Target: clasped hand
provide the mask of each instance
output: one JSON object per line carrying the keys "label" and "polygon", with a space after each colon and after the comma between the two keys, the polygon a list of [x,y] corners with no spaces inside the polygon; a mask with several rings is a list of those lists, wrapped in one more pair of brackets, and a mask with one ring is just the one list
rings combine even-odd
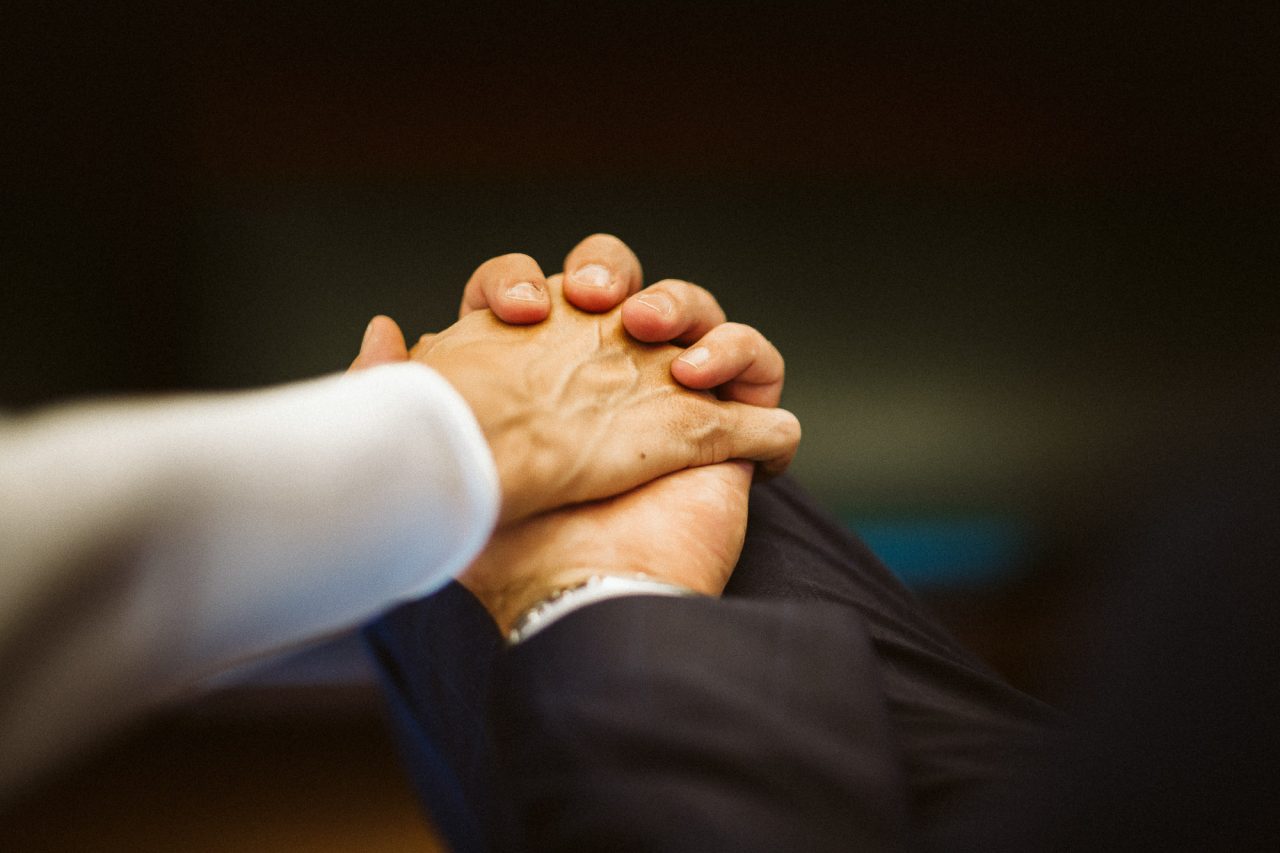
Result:
{"label": "clasped hand", "polygon": [[719,594],[738,556],[744,532],[751,465],[727,460],[755,460],[764,474],[778,473],[789,463],[799,439],[799,425],[792,414],[777,408],[784,367],[779,353],[753,328],[729,323],[711,295],[691,283],[667,280],[639,292],[642,272],[634,255],[616,238],[598,234],[581,243],[564,262],[569,275],[546,278],[527,255],[506,255],[483,264],[466,285],[459,322],[437,335],[425,335],[409,353],[397,326],[385,317],[374,319],[353,369],[412,357],[442,373],[469,404],[492,449],[502,491],[501,526],[485,552],[459,578],[488,608],[504,631],[521,611],[552,590],[597,573],[643,572],[711,594]]}

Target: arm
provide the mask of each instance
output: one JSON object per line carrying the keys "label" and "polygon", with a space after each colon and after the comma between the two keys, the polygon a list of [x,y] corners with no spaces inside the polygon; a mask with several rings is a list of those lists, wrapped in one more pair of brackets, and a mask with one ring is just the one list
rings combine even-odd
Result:
{"label": "arm", "polygon": [[[426,600],[399,607],[366,630],[381,669],[398,736],[420,796],[456,850],[490,849],[467,841],[466,827],[493,827],[510,793],[493,793],[496,785],[539,770],[537,765],[495,773],[494,748],[484,717],[520,702],[508,694],[534,682],[522,680],[489,703],[504,658],[516,660],[521,648],[538,649],[542,640],[572,629],[576,638],[545,663],[539,655],[519,658],[556,692],[604,703],[613,689],[624,699],[695,686],[671,677],[669,667],[705,667],[713,685],[722,670],[758,678],[752,700],[757,714],[796,689],[814,689],[811,719],[780,705],[795,721],[791,731],[802,740],[807,726],[821,726],[822,709],[873,696],[886,705],[891,723],[887,746],[901,769],[913,834],[939,831],[972,813],[968,803],[1004,786],[1055,738],[1059,722],[1054,712],[1016,691],[962,649],[858,541],[818,509],[795,484],[783,478],[752,487],[746,542],[720,603],[698,612],[704,624],[670,662],[654,661],[648,645],[662,645],[674,627],[652,621],[643,632],[632,629],[624,648],[615,647],[613,635],[623,616],[576,627],[577,612],[553,624],[511,652],[504,651],[501,633],[483,604],[456,582]],[[813,660],[774,637],[824,624],[830,613],[841,614]],[[736,727],[742,714],[730,701],[687,699],[681,705],[700,709],[710,732],[719,720]],[[827,658],[850,659],[865,632],[875,667],[849,666],[843,680],[821,675]],[[738,617],[744,600],[776,618],[775,629],[760,633]],[[866,723],[849,714],[847,749],[856,750]],[[550,715],[540,718],[550,739],[567,736]],[[653,608],[677,608],[699,600],[650,599]],[[663,537],[645,534],[625,543],[631,552]],[[584,606],[580,615],[626,604],[627,599]],[[705,536],[715,529],[704,516],[688,522]],[[740,631],[730,644],[711,643],[719,631]],[[649,719],[654,739],[663,737],[664,719]],[[612,649],[613,658],[595,658],[597,647]],[[748,761],[749,754],[736,749],[730,761]],[[839,808],[857,809],[860,795]],[[898,784],[886,775],[886,790],[896,790]],[[777,679],[776,686],[759,686],[765,677]],[[587,681],[590,691],[570,679]]]}
{"label": "arm", "polygon": [[[399,608],[367,631],[381,666],[398,732],[420,793],[455,849],[782,849],[827,849],[832,843],[893,850],[901,827],[905,798],[868,640],[843,608],[815,602],[782,604],[715,601],[738,557],[745,528],[749,467],[717,465],[680,472],[610,500],[539,516],[504,528],[459,580],[431,599]],[[549,593],[593,575],[641,573],[703,593],[695,599],[631,597],[585,606],[508,652],[501,641],[521,612]],[[758,376],[774,396],[762,405],[775,405],[782,380],[780,358],[774,375]],[[832,680],[863,686],[858,690],[830,690]]]}
{"label": "arm", "polygon": [[[633,494],[504,529],[458,584],[394,611],[366,630],[384,677],[395,727],[419,793],[454,849],[614,847],[656,849],[886,849],[899,844],[905,810],[918,820],[937,810],[957,783],[969,790],[1008,775],[1007,761],[1033,730],[1047,714],[960,651],[871,557],[780,480],[755,491],[752,551],[735,570],[736,592],[766,600],[631,598],[586,605],[508,652],[502,636],[526,607],[551,591],[600,573],[641,571],[716,597],[738,557],[745,470],[714,466],[668,477]],[[758,403],[775,406],[782,377],[780,357],[771,376],[766,359],[753,364]]]}
{"label": "arm", "polygon": [[189,683],[239,659],[356,623],[393,601],[427,593],[472,559],[491,531],[498,504],[496,479],[483,437],[468,409],[449,384],[419,365],[407,364],[264,391],[144,403],[79,405],[16,422],[0,432],[0,710],[0,789],[7,788],[52,760]]}
{"label": "arm", "polygon": [[[794,415],[777,408],[784,371],[782,356],[757,330],[726,321],[723,311],[708,291],[687,282],[666,279],[640,291],[641,269],[633,253],[615,237],[596,235],[580,243],[565,260],[566,274],[545,278],[536,263],[526,255],[503,255],[480,266],[466,285],[458,323],[441,333],[424,335],[410,352],[398,327],[387,317],[375,317],[354,368],[412,357],[436,369],[457,387],[476,415],[494,453],[503,494],[500,524],[509,524],[559,506],[613,496],[676,470],[737,458],[755,461],[763,475],[780,473],[789,463],[801,433]],[[602,283],[597,287],[582,284],[588,276]]]}
{"label": "arm", "polygon": [[842,608],[825,603],[631,597],[590,606],[570,615],[504,656],[495,671],[490,709],[498,787],[514,849],[809,851],[902,849],[907,799],[889,714],[877,685],[879,669],[866,634]]}
{"label": "arm", "polygon": [[[0,661],[7,676],[0,697],[0,790],[182,686],[240,659],[349,625],[397,600],[427,593],[468,562],[489,534],[500,506],[507,518],[612,492],[669,470],[709,460],[708,448],[783,462],[795,448],[794,418],[679,390],[667,372],[675,351],[640,348],[620,335],[619,310],[587,321],[564,306],[560,323],[544,323],[541,350],[480,311],[438,337],[440,352],[419,360],[448,371],[447,379],[411,363],[269,392],[192,400],[77,407],[12,425],[0,435]],[[590,382],[573,384],[566,399],[589,408],[585,417],[569,418],[502,366],[527,361],[551,377],[569,376],[593,357],[605,366]],[[611,408],[590,410],[594,392],[611,384],[611,364],[642,378],[611,399],[630,411],[630,424],[648,427],[603,441]],[[400,331],[384,318],[370,325],[357,369],[408,359]],[[524,465],[539,436],[547,439],[535,465]],[[650,440],[658,450],[647,458],[631,445]],[[684,419],[671,434],[660,427]]]}
{"label": "arm", "polygon": [[[643,849],[756,850],[897,849],[907,801],[898,732],[888,722],[880,664],[856,613],[825,601],[719,600],[713,598],[628,597],[585,606],[508,651],[490,610],[458,583],[433,596],[397,609],[366,630],[384,678],[395,727],[416,787],[453,850]],[[651,574],[675,581],[663,568],[669,564],[691,583],[688,567],[665,561],[643,543],[662,540],[642,522],[636,536],[621,543],[640,558],[653,554]],[[716,536],[711,516],[694,512],[688,525],[705,537]],[[724,572],[716,567],[705,579],[712,588]],[[709,471],[679,474],[685,480]]]}

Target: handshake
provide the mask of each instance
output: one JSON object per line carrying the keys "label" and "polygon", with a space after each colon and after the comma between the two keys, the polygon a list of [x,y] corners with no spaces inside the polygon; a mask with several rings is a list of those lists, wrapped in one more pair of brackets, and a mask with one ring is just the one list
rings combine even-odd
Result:
{"label": "handshake", "polygon": [[615,236],[595,235],[581,242],[565,259],[565,273],[547,277],[528,255],[507,254],[480,265],[465,287],[458,322],[440,333],[423,336],[410,351],[395,321],[379,316],[370,323],[352,371],[412,360],[429,366],[449,381],[470,407],[493,454],[501,495],[498,529],[484,551],[458,578],[485,606],[505,633],[532,606],[591,577],[638,575],[710,596],[721,593],[742,548],[753,462],[763,476],[779,473],[791,462],[801,433],[796,417],[778,406],[785,367],[780,353],[755,329],[729,322],[709,292],[685,281],[665,280],[642,289],[641,263]]}
{"label": "handshake", "polygon": [[408,347],[396,323],[382,316],[370,323],[350,377],[328,377],[238,394],[85,402],[0,422],[0,660],[6,673],[0,696],[0,805],[36,776],[125,721],[244,660],[360,623],[399,601],[418,599],[456,574],[505,632],[545,612],[539,604],[601,575],[608,590],[720,594],[742,551],[753,462],[765,476],[786,468],[801,432],[794,416],[777,408],[783,377],[783,358],[756,330],[727,322],[715,299],[694,284],[668,280],[643,289],[640,262],[618,239],[597,234],[581,243],[565,260],[565,274],[547,278],[529,257],[509,254],[481,265],[465,288],[459,322]]}

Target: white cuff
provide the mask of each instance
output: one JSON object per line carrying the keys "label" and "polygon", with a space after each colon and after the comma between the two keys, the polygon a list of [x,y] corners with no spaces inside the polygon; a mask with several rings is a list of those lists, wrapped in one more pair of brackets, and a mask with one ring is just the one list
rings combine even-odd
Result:
{"label": "white cuff", "polygon": [[509,645],[518,644],[570,613],[588,605],[612,598],[641,595],[651,595],[687,597],[697,595],[695,591],[686,587],[657,580],[642,574],[628,576],[610,575],[593,575],[582,583],[556,591],[526,611],[517,620],[507,639]]}

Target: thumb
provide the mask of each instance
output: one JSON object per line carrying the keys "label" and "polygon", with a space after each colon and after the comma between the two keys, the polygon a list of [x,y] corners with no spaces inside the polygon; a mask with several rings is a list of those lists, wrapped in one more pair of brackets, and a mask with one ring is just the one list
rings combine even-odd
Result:
{"label": "thumb", "polygon": [[384,315],[378,315],[371,320],[365,331],[359,353],[349,368],[350,371],[357,371],[385,364],[406,361],[409,357],[403,333],[395,321]]}

